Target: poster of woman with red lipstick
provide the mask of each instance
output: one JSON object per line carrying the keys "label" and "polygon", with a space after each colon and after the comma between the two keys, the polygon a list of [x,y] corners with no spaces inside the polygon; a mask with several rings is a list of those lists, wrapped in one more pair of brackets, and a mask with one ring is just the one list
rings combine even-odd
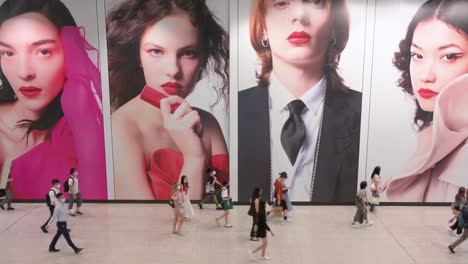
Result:
{"label": "poster of woman with red lipstick", "polygon": [[[360,149],[361,107],[361,90],[363,74],[365,33],[365,21],[359,20],[366,17],[366,1],[323,0],[319,1],[285,0],[253,0],[249,1],[239,1],[239,32],[245,36],[239,36],[239,66],[238,123],[238,197],[240,201],[249,201],[251,186],[260,187],[268,196],[272,193],[274,181],[283,170],[288,174],[287,184],[289,197],[294,201],[330,203],[354,202],[357,185]],[[252,64],[247,70],[244,65]]]}
{"label": "poster of woman with red lipstick", "polygon": [[70,168],[77,168],[82,176],[80,180],[80,191],[85,199],[107,199],[107,186],[106,175],[100,74],[99,70],[88,53],[98,56],[95,48],[97,41],[97,16],[90,17],[96,7],[96,0],[76,1],[42,0],[9,0],[0,2],[0,143],[0,171],[8,172],[14,182],[11,186],[15,199],[44,199],[44,195],[50,188],[51,180],[55,178],[67,180]]}
{"label": "poster of woman with red lipstick", "polygon": [[[459,187],[468,187],[468,143],[468,16],[468,1],[464,0],[444,1],[436,0],[428,1],[406,1],[397,5],[388,2],[377,5],[376,35],[375,40],[374,61],[383,61],[383,55],[387,64],[375,64],[373,75],[378,76],[372,88],[371,111],[369,134],[368,165],[380,164],[383,169],[382,179],[384,183],[380,200],[402,202],[451,202]],[[390,36],[386,27],[392,28],[393,32]],[[380,75],[383,70],[388,71],[386,76]],[[392,47],[380,43],[393,43]],[[395,20],[395,14],[402,18]],[[394,68],[389,68],[392,61]],[[391,18],[384,14],[392,14]]]}
{"label": "poster of woman with red lipstick", "polygon": [[190,198],[199,199],[203,197],[205,184],[208,179],[206,173],[208,167],[215,168],[219,181],[227,180],[229,175],[229,160],[226,138],[219,123],[225,128],[226,116],[219,122],[212,112],[215,107],[220,107],[222,115],[227,113],[229,38],[225,28],[227,24],[228,1],[217,1],[189,0],[185,1],[165,0],[108,0],[106,3],[107,17],[106,21],[111,105],[112,111],[112,129],[115,193],[115,199],[158,200],[168,200],[171,196],[171,187],[173,183],[179,182],[182,175],[188,176],[190,184]]}

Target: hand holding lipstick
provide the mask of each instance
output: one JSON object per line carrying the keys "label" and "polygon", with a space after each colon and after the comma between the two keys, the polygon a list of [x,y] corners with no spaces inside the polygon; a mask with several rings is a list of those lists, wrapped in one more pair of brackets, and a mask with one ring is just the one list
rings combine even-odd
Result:
{"label": "hand holding lipstick", "polygon": [[[205,152],[201,139],[203,132],[203,130],[199,113],[195,110],[193,110],[185,100],[178,96],[169,96],[169,97],[161,99],[160,103],[160,107],[163,119],[163,126],[183,154],[184,158],[191,157],[205,157]],[[171,114],[171,106],[176,104],[180,105],[175,112]]]}

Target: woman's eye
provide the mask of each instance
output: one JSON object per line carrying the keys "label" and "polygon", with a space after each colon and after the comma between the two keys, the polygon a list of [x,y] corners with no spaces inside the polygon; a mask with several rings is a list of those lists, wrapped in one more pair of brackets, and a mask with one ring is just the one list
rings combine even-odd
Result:
{"label": "woman's eye", "polygon": [[197,56],[197,52],[192,50],[185,50],[187,51],[183,51],[181,55],[184,57],[186,57],[193,58]]}
{"label": "woman's eye", "polygon": [[162,51],[158,49],[153,49],[149,51],[153,54],[151,55],[160,56],[162,53]]}
{"label": "woman's eye", "polygon": [[411,57],[416,60],[422,60],[423,58],[424,57],[420,54],[413,52],[411,52]]}
{"label": "woman's eye", "polygon": [[313,4],[315,5],[319,5],[322,4],[323,1],[321,0],[307,0],[304,2]]}
{"label": "woman's eye", "polygon": [[280,1],[276,3],[273,5],[276,7],[285,7],[290,3],[286,1]]}
{"label": "woman's eye", "polygon": [[460,54],[452,53],[448,54],[447,54],[442,57],[442,60],[449,61],[453,61],[457,60],[460,56]]}
{"label": "woman's eye", "polygon": [[46,49],[41,49],[41,51],[40,49],[38,53],[41,55],[46,56],[47,56],[51,54],[50,50]]}
{"label": "woman's eye", "polygon": [[0,56],[5,57],[9,57],[13,56],[13,52],[9,51],[0,51]]}

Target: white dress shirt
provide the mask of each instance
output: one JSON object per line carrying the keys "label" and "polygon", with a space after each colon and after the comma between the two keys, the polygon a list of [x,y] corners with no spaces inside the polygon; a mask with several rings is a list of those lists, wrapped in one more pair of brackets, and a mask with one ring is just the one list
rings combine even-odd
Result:
{"label": "white dress shirt", "polygon": [[[318,134],[321,118],[323,114],[323,105],[326,88],[326,78],[324,77],[314,86],[310,89],[300,98],[295,98],[272,73],[270,78],[269,95],[270,136],[271,156],[271,177],[272,191],[274,181],[278,176],[280,172],[284,171],[288,174],[287,185],[293,188],[288,191],[291,201],[311,201],[311,183],[315,157],[315,149],[317,144]],[[300,99],[306,106],[301,116],[306,128],[306,135],[294,166],[290,162],[286,153],[281,143],[281,132],[284,125],[289,116],[289,110],[287,106],[290,102],[297,99]]]}

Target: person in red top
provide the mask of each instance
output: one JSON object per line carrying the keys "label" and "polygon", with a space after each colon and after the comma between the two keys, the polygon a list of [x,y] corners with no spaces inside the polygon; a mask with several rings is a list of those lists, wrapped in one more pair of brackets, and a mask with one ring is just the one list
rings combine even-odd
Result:
{"label": "person in red top", "polygon": [[285,221],[288,221],[287,212],[287,207],[288,209],[286,202],[284,198],[284,192],[288,192],[288,188],[284,187],[283,183],[287,178],[288,177],[286,172],[281,172],[279,175],[281,176],[276,180],[274,184],[275,194],[276,206],[282,206],[283,210],[282,211],[283,217]]}

